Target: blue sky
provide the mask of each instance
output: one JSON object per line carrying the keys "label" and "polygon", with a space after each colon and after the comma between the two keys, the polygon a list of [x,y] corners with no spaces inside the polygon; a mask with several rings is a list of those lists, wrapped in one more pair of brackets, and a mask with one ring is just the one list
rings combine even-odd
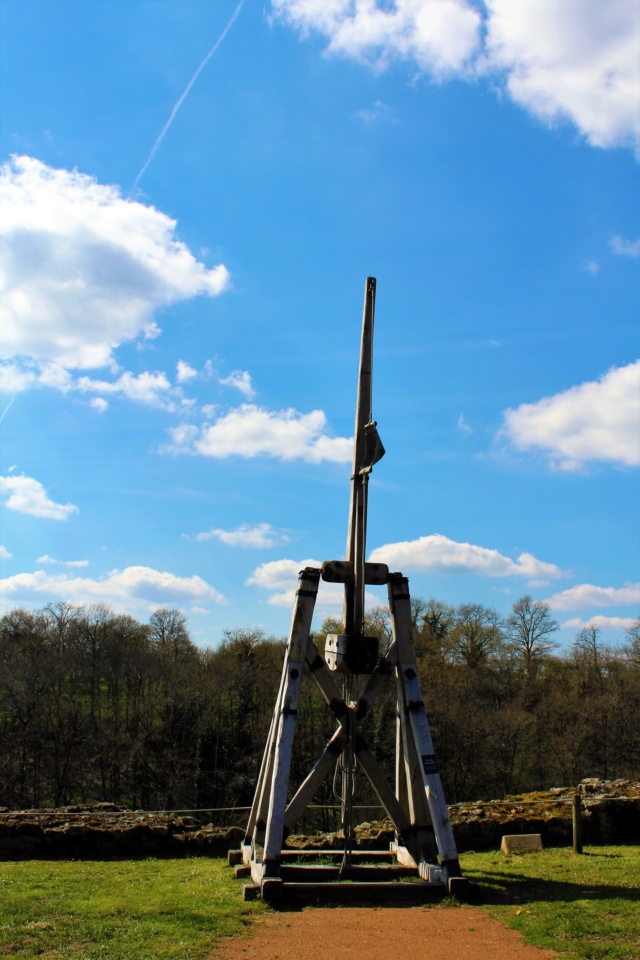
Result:
{"label": "blue sky", "polygon": [[[640,3],[630,0],[413,0],[129,1],[2,0],[1,240],[3,293],[1,310],[0,599],[4,609],[58,601],[106,604],[145,620],[158,605],[182,608],[197,643],[216,644],[224,628],[259,626],[280,636],[288,629],[293,585],[300,565],[344,556],[362,298],[366,275],[378,277],[373,411],[388,455],[375,469],[370,489],[369,554],[408,574],[413,594],[492,605],[504,614],[524,592],[549,602],[566,644],[584,624],[596,622],[608,643],[619,643],[639,608],[640,452],[639,271]],[[339,613],[339,591],[323,587],[317,617]],[[385,601],[372,587],[371,604]]]}

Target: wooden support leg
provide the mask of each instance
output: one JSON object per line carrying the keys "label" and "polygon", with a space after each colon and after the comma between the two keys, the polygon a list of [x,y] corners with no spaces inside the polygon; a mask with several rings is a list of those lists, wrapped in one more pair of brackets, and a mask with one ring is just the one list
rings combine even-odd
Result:
{"label": "wooden support leg", "polygon": [[246,864],[253,862],[262,862],[266,827],[270,798],[270,793],[279,720],[287,677],[287,659],[285,655],[279,691],[271,721],[269,732],[253,803],[248,823],[243,851],[243,859]]}
{"label": "wooden support leg", "polygon": [[462,876],[445,798],[417,673],[415,651],[413,643],[410,598],[407,579],[400,574],[390,574],[388,583],[389,601],[394,638],[397,644],[398,678],[405,715],[408,719],[407,728],[407,739],[412,738],[435,835],[441,865],[448,879]]}
{"label": "wooden support leg", "polygon": [[313,611],[317,594],[320,571],[313,568],[308,568],[300,573],[290,633],[283,670],[283,687],[279,715],[275,720],[276,724],[275,748],[272,773],[267,784],[269,801],[265,834],[263,861],[260,869],[252,863],[252,876],[258,873],[262,877],[278,877],[284,830],[288,783],[301,677],[306,656]]}
{"label": "wooden support leg", "polygon": [[[410,818],[405,755],[404,748],[403,726],[399,713],[396,722],[396,796],[401,807],[410,821]],[[397,836],[395,841],[400,842]]]}
{"label": "wooden support leg", "polygon": [[[275,738],[277,730],[277,719],[280,715],[283,693],[286,681],[286,659],[283,667],[279,689],[266,743],[249,818],[247,824],[243,845],[243,860],[247,864],[253,859],[262,859],[262,848],[264,841],[264,829],[268,806],[268,796],[265,802],[266,790],[266,785],[269,781],[272,772],[275,747]],[[256,856],[256,845],[260,848]]]}
{"label": "wooden support leg", "polygon": [[417,754],[404,692],[404,687],[399,677],[397,677],[398,724],[402,754],[401,762],[404,766],[404,788],[406,792],[406,805],[411,823],[415,831],[419,862],[434,861],[437,857],[436,843],[423,780],[420,760]]}

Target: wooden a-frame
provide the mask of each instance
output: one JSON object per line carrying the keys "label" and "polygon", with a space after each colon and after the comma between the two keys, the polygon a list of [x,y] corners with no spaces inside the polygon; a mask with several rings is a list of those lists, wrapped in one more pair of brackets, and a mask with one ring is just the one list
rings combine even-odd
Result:
{"label": "wooden a-frame", "polygon": [[[260,893],[267,900],[276,901],[290,893],[293,899],[308,899],[419,900],[435,893],[464,893],[468,883],[462,876],[416,667],[408,581],[401,573],[388,573],[387,580],[393,639],[355,701],[346,704],[328,667],[311,638],[310,628],[322,570],[309,567],[300,572],[280,685],[241,854],[244,867],[235,867],[239,876],[250,876],[253,883],[244,888],[246,898]],[[284,841],[337,761],[350,738],[354,738],[354,754],[394,826],[397,840],[393,846],[397,867],[352,867],[348,879],[365,882],[338,883],[339,867],[288,865],[290,854],[283,850]],[[289,800],[289,777],[301,679],[305,666],[310,671],[322,695],[339,724],[312,769]],[[396,783],[393,789],[366,741],[358,731],[359,721],[365,716],[385,682],[396,682],[397,694]],[[423,883],[378,883],[378,879],[412,876],[419,876]]]}

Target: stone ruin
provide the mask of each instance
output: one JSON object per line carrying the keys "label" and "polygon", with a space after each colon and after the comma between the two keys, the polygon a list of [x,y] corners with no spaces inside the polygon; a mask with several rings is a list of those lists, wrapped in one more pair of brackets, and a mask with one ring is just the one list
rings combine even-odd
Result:
{"label": "stone ruin", "polygon": [[[122,859],[152,857],[222,857],[241,842],[245,830],[238,826],[220,827],[208,822],[207,811],[195,814],[129,811],[110,803],[97,803],[50,809],[11,811],[0,807],[0,860],[40,859]],[[541,792],[511,796],[501,801],[468,802],[451,805],[449,811],[458,849],[464,851],[498,850],[503,834],[540,833],[545,846],[570,846],[572,838],[571,803],[576,788],[557,787]],[[611,844],[640,843],[640,783],[623,780],[608,781],[591,778],[582,781],[577,789],[582,799],[584,844]],[[379,849],[395,838],[389,820],[361,823],[355,830],[359,849]],[[342,849],[344,837],[339,833],[290,836],[286,846],[301,849]]]}

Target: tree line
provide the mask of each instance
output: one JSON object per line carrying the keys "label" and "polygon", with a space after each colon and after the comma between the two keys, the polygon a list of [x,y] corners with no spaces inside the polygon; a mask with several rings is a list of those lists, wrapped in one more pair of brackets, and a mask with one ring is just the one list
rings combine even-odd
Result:
{"label": "tree line", "polygon": [[[145,624],[100,605],[85,608],[58,602],[35,612],[15,608],[0,619],[0,805],[14,809],[105,801],[136,809],[193,809],[245,806],[251,802],[280,678],[285,639],[268,637],[258,629],[226,630],[217,648],[200,648],[191,641],[185,616],[176,610],[160,609]],[[640,619],[628,633],[623,647],[606,646],[596,625],[579,631],[569,649],[559,651],[553,639],[558,626],[545,603],[524,596],[515,603],[507,619],[482,604],[449,605],[434,599],[411,600],[418,669],[448,802],[487,799],[559,785],[571,785],[588,776],[634,779],[640,778]],[[335,721],[315,691],[312,677],[305,676],[301,693],[291,782],[298,785],[334,730]],[[367,719],[366,735],[392,778],[395,743],[395,692],[391,684]],[[379,636],[382,650],[391,641],[388,609],[379,606],[368,614],[366,630]],[[340,623],[328,618],[314,639],[322,649],[326,633],[340,632]],[[329,777],[316,802],[334,804],[333,782]],[[359,777],[356,802],[372,802],[371,793]]]}

